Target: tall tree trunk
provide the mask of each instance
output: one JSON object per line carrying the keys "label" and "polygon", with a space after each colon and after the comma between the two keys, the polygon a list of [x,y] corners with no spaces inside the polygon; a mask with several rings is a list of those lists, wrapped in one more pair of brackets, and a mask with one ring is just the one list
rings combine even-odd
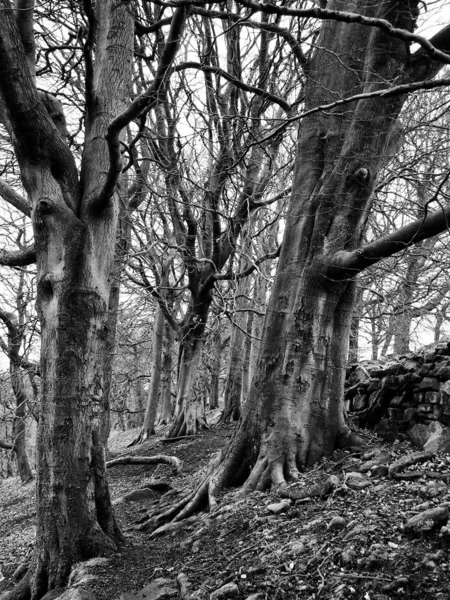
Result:
{"label": "tall tree trunk", "polygon": [[220,325],[220,316],[218,316],[216,325],[213,336],[213,355],[211,369],[210,389],[209,398],[209,408],[212,410],[219,408],[219,385],[220,381],[221,359],[222,343]]}
{"label": "tall tree trunk", "polygon": [[18,366],[12,365],[10,370],[12,386],[16,402],[16,406],[14,416],[13,432],[14,438],[13,448],[16,455],[17,465],[22,483],[25,483],[33,479],[33,474],[29,462],[26,445],[26,417],[27,413],[26,408],[27,399],[26,390],[23,383],[22,374]]}
{"label": "tall tree trunk", "polygon": [[[313,112],[303,118],[300,125],[292,195],[287,215],[284,239],[271,297],[267,310],[259,357],[249,396],[236,435],[212,475],[203,481],[179,517],[186,515],[205,495],[212,507],[222,487],[244,483],[247,489],[263,489],[271,485],[283,485],[288,480],[298,478],[300,469],[315,463],[338,447],[351,443],[353,436],[345,421],[343,395],[349,337],[355,292],[355,284],[345,260],[360,245],[378,173],[386,161],[392,130],[405,98],[398,97],[373,97],[348,103],[346,107]],[[356,24],[323,21],[309,68],[304,94],[306,111],[364,91],[380,89],[401,76],[409,59],[409,48],[405,43],[377,28],[370,29]],[[412,28],[413,18],[401,1],[385,0],[377,3],[359,3],[357,8],[367,16],[390,19],[395,27]],[[352,11],[356,6],[351,0],[331,0],[326,8]]]}
{"label": "tall tree trunk", "polygon": [[95,62],[86,48],[88,67],[85,140],[80,178],[74,158],[36,90],[33,74],[29,71],[15,16],[6,1],[0,0],[2,15],[0,22],[0,91],[14,135],[13,140],[24,186],[32,203],[32,217],[37,260],[37,305],[41,326],[41,365],[42,393],[37,438],[37,469],[36,546],[29,574],[12,593],[12,598],[29,597],[38,600],[48,591],[66,586],[73,563],[113,551],[123,539],[115,519],[108,489],[105,462],[105,439],[108,428],[107,406],[104,401],[105,385],[105,358],[108,348],[108,314],[118,218],[117,178],[120,168],[112,172],[106,137],[109,123],[128,105],[133,51],[134,19],[132,7],[119,0],[106,0],[91,7],[90,26],[97,25],[90,44],[95,44]]}
{"label": "tall tree trunk", "polygon": [[143,422],[138,437],[130,444],[133,445],[145,442],[150,436],[155,434],[155,423],[159,399],[162,364],[162,355],[164,328],[164,316],[159,304],[156,304],[155,318],[153,328],[152,360],[151,377],[147,400],[146,409]]}
{"label": "tall tree trunk", "polygon": [[192,294],[184,323],[179,334],[180,343],[177,385],[177,393],[175,403],[174,420],[168,434],[168,438],[187,435],[195,435],[199,429],[208,428],[202,399],[195,394],[194,385],[196,380],[198,367],[200,362],[207,320],[212,298],[211,291],[209,290],[199,297]]}
{"label": "tall tree trunk", "polygon": [[161,405],[160,424],[166,424],[172,419],[172,378],[173,358],[172,360],[174,341],[174,333],[173,329],[169,323],[165,321],[164,330],[163,349],[161,373]]}
{"label": "tall tree trunk", "polygon": [[245,335],[242,329],[245,323],[242,317],[244,313],[236,313],[235,317],[236,323],[233,324],[230,342],[229,357],[229,363],[224,396],[224,406],[221,421],[228,424],[231,420],[236,421],[240,418],[241,412],[241,402],[243,378],[244,345],[245,339]]}

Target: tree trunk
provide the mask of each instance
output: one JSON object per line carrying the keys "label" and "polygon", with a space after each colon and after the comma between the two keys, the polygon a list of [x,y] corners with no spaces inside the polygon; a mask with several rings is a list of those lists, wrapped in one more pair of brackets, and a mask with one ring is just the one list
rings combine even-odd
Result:
{"label": "tree trunk", "polygon": [[168,434],[169,438],[174,437],[197,434],[198,430],[206,428],[207,426],[203,401],[202,397],[196,394],[194,385],[201,356],[203,342],[202,338],[203,332],[197,337],[194,332],[189,332],[181,344],[181,352],[175,406],[174,421]]}
{"label": "tree trunk", "polygon": [[232,332],[230,341],[229,360],[229,365],[224,396],[224,406],[221,421],[225,423],[239,420],[241,413],[241,402],[243,378],[244,345],[245,337],[242,328],[244,321],[242,318],[242,313],[236,313],[235,318],[238,322],[233,324]]}
{"label": "tree trunk", "polygon": [[211,290],[207,290],[203,295],[199,296],[192,294],[186,315],[184,324],[181,328],[177,386],[177,392],[175,404],[174,420],[168,434],[168,438],[186,435],[195,435],[199,429],[203,429],[208,427],[202,398],[195,394],[195,383],[200,362],[208,315],[212,299]]}
{"label": "tree trunk", "polygon": [[13,431],[14,439],[13,447],[16,457],[19,474],[23,484],[33,479],[33,474],[29,462],[26,446],[26,401],[27,403],[26,391],[22,379],[22,375],[19,367],[15,365],[11,365],[11,381],[16,403],[16,407],[14,415]]}
{"label": "tree trunk", "polygon": [[[249,396],[236,434],[216,471],[203,482],[178,518],[184,517],[204,493],[213,507],[222,487],[246,483],[246,489],[263,489],[271,485],[277,486],[298,477],[299,469],[312,465],[338,447],[348,445],[354,439],[345,421],[343,395],[349,337],[356,284],[340,266],[340,257],[350,255],[360,245],[378,173],[386,161],[390,134],[405,98],[398,97],[373,97],[347,103],[345,107],[309,113],[300,123],[292,197],[288,208],[284,239],[273,289],[266,316],[259,357]],[[397,80],[408,60],[409,50],[404,42],[378,29],[353,24],[323,21],[309,68],[304,94],[306,111],[361,92],[377,89]],[[387,0],[379,3],[359,3],[358,8],[367,16],[390,19],[394,26],[412,30],[412,17],[397,0]],[[333,0],[326,8],[352,11],[355,3],[347,0]]]}
{"label": "tree trunk", "polygon": [[164,328],[164,316],[159,304],[156,304],[155,318],[153,328],[152,360],[151,377],[144,420],[137,438],[133,441],[132,445],[134,445],[145,442],[150,436],[155,434],[155,423],[158,406],[162,365],[162,355]]}
{"label": "tree trunk", "polygon": [[105,385],[105,358],[108,347],[108,314],[118,218],[118,177],[120,166],[112,172],[106,137],[109,123],[128,105],[133,51],[134,17],[132,8],[119,0],[107,0],[96,4],[91,16],[95,23],[95,62],[89,62],[85,123],[86,131],[80,175],[73,156],[38,95],[33,76],[28,69],[15,17],[7,2],[0,0],[2,15],[0,22],[0,90],[14,135],[13,141],[20,168],[22,181],[31,201],[37,263],[37,305],[41,326],[41,366],[42,390],[37,439],[37,469],[36,546],[29,574],[12,593],[12,598],[31,596],[32,600],[39,600],[47,591],[66,586],[73,563],[112,552],[123,539],[116,523],[107,484],[104,441],[108,426],[107,406],[104,401]]}
{"label": "tree trunk", "polygon": [[217,324],[213,336],[213,354],[211,370],[210,388],[209,397],[209,406],[210,410],[216,410],[219,406],[219,388],[221,364],[221,356],[222,344],[220,326],[220,315],[217,318]]}
{"label": "tree trunk", "polygon": [[160,424],[166,424],[172,419],[172,398],[171,394],[172,388],[172,374],[173,362],[172,357],[174,341],[174,333],[173,329],[168,322],[165,322],[164,331],[162,364],[161,373],[161,405]]}

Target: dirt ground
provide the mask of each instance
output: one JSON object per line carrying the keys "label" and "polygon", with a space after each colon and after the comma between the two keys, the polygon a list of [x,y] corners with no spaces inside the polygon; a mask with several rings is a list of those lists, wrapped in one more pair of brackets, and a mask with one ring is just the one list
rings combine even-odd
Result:
{"label": "dirt ground", "polygon": [[[117,554],[93,566],[89,589],[98,600],[115,600],[128,591],[127,600],[157,577],[175,581],[179,573],[184,573],[196,600],[225,597],[246,598],[255,593],[259,599],[349,599],[379,600],[394,598],[441,600],[450,599],[450,581],[449,530],[437,521],[427,531],[413,531],[404,526],[408,519],[427,509],[450,506],[450,459],[448,455],[438,455],[409,467],[396,479],[388,476],[386,466],[377,466],[361,475],[360,470],[371,456],[387,455],[394,461],[415,450],[406,442],[384,445],[372,435],[368,437],[368,449],[340,452],[305,473],[292,489],[297,491],[297,499],[287,499],[276,493],[255,492],[239,498],[233,490],[224,495],[216,513],[203,513],[178,531],[154,538],[138,529],[150,511],[161,501],[160,495],[130,500],[123,497],[130,492],[160,482],[183,492],[193,485],[198,472],[220,448],[229,443],[234,427],[209,429],[197,437],[166,444],[160,436],[138,447],[126,448],[137,432],[113,433],[110,446],[112,456],[166,454],[176,456],[184,462],[179,476],[167,465],[120,465],[109,469],[111,492],[126,542]],[[13,572],[31,556],[34,538],[34,485],[21,486],[17,479],[0,480],[0,593],[13,585]],[[313,490],[332,476],[336,485],[320,494],[302,498],[301,489]],[[213,594],[225,584],[236,584],[227,587],[230,595]]]}

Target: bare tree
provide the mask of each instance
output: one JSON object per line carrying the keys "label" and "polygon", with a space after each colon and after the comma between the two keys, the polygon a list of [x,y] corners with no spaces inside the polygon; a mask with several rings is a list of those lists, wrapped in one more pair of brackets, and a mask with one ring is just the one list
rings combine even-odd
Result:
{"label": "bare tree", "polygon": [[[320,16],[324,18],[307,67],[308,77],[304,92],[304,111],[300,124],[292,194],[287,216],[283,245],[266,319],[256,371],[239,428],[221,460],[194,492],[161,518],[183,518],[207,499],[213,507],[218,494],[225,486],[245,483],[245,489],[263,489],[271,484],[277,486],[298,477],[299,469],[312,464],[338,447],[347,445],[355,439],[345,420],[343,400],[343,389],[355,290],[355,276],[366,268],[410,245],[446,230],[449,208],[440,209],[364,246],[360,246],[370,210],[378,175],[398,144],[398,118],[408,93],[415,90],[449,83],[448,79],[433,81],[436,75],[449,61],[450,27],[446,27],[429,42],[412,33],[418,16],[418,3],[393,0],[356,4],[347,0],[332,0],[325,9],[301,10],[243,0],[243,4],[255,11],[302,16]],[[411,41],[420,42],[420,49],[411,54]]]}

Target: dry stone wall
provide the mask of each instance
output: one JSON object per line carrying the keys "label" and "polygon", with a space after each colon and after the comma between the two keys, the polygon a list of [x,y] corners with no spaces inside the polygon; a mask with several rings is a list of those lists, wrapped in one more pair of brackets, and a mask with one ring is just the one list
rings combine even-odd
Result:
{"label": "dry stone wall", "polygon": [[392,441],[398,437],[406,436],[418,447],[423,447],[427,450],[450,452],[450,342],[442,342],[423,352],[401,357],[396,360],[358,363],[348,366],[345,396],[347,412],[359,427],[371,428],[387,441]]}

